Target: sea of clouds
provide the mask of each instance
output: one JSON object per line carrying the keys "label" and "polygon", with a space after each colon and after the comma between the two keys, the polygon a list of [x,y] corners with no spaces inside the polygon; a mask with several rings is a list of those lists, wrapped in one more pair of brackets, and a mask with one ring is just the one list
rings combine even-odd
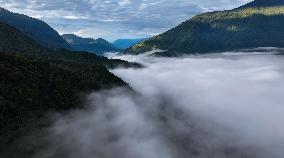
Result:
{"label": "sea of clouds", "polygon": [[86,97],[85,110],[77,110],[65,115],[59,115],[54,125],[46,133],[48,134],[44,138],[48,145],[35,155],[36,158],[52,158],[56,157],[65,158],[186,158],[190,157],[197,158],[254,158],[283,158],[284,151],[284,56],[264,52],[247,53],[229,53],[189,56],[181,58],[161,58],[142,55],[136,56],[122,56],[114,57],[144,64],[146,68],[140,69],[115,69],[111,71],[128,83],[133,88],[134,92],[126,88],[118,88],[91,94]]}

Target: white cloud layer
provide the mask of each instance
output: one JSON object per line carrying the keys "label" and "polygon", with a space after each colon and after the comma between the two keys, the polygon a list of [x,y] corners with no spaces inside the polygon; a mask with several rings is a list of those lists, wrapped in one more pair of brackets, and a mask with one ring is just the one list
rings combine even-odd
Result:
{"label": "white cloud layer", "polygon": [[[138,37],[145,37],[160,33],[175,26],[181,22],[188,19],[194,15],[202,12],[227,9],[236,7],[246,3],[251,0],[174,0],[176,1],[168,0],[88,0],[20,0],[0,0],[1,6],[14,12],[26,14],[30,16],[40,18],[48,23],[57,30],[62,33],[71,33],[87,29],[91,30],[90,35],[94,37],[102,36],[102,37],[113,40],[117,38]],[[99,35],[98,32],[104,32]]]}
{"label": "white cloud layer", "polygon": [[125,59],[143,62],[148,67],[144,69],[117,69],[112,71],[129,83],[138,94],[134,94],[124,89],[116,89],[88,95],[86,110],[72,112],[71,114],[59,117],[55,124],[50,130],[47,138],[51,144],[48,149],[38,153],[34,158],[45,158],[62,157],[75,158],[79,157],[90,158],[98,157],[113,158],[117,157],[122,158],[185,158],[189,157],[198,158],[282,158],[284,153],[284,129],[282,125],[284,120],[284,97],[284,56],[254,54],[246,55],[241,53],[233,55],[229,54],[197,56],[182,58],[156,58],[141,56],[122,57]]}

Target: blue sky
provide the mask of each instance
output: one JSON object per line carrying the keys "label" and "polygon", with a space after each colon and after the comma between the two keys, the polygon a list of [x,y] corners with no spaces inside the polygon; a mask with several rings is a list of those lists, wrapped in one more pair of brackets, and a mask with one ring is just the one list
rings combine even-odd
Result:
{"label": "blue sky", "polygon": [[244,4],[253,0],[0,0],[1,6],[11,11],[28,15],[45,21],[60,33],[72,33],[84,37],[91,37],[95,38],[102,37],[111,41],[120,38],[136,38],[152,36],[163,32],[173,27],[195,15],[203,12],[219,10],[230,9]]}

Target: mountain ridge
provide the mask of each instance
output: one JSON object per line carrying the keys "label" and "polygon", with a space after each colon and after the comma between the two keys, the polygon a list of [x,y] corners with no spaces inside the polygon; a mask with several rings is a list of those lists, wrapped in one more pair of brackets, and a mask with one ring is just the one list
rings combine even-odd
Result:
{"label": "mountain ridge", "polygon": [[[284,24],[284,9],[283,5],[277,6],[257,7],[261,4],[262,0],[256,0],[245,5],[231,10],[210,12],[197,15],[175,27],[146,41],[140,43],[126,50],[125,52],[131,54],[139,54],[157,49],[166,50],[164,53],[155,53],[159,55],[172,56],[186,54],[207,53],[225,51],[230,51],[258,47],[284,47],[284,31],[282,27]],[[245,6],[255,6],[253,7],[243,7]]]}
{"label": "mountain ridge", "polygon": [[17,52],[21,53],[28,52],[44,52],[46,48],[42,48],[42,46],[36,43],[33,39],[29,38],[26,36],[21,32],[15,28],[7,24],[0,22],[0,40],[1,38],[0,47],[0,52]]}
{"label": "mountain ridge", "polygon": [[66,113],[71,110],[83,108],[82,101],[85,95],[91,92],[119,87],[124,87],[131,90],[130,86],[121,79],[110,72],[107,68],[126,67],[139,66],[136,64],[116,59],[109,59],[105,57],[85,52],[74,52],[64,49],[51,50],[41,45],[34,40],[12,26],[0,22],[0,116],[0,158],[29,158],[34,156],[33,153],[39,149],[29,145],[23,145],[27,135],[29,135],[37,130],[41,131],[51,126],[52,120],[48,117],[49,114]]}
{"label": "mountain ridge", "polygon": [[73,34],[62,34],[64,35],[60,35],[72,46],[73,50],[80,51],[86,51],[91,53],[95,53],[99,55],[101,55],[106,52],[113,52],[122,51],[116,47],[116,46],[102,38],[95,39],[91,38],[83,38]]}
{"label": "mountain ridge", "polygon": [[256,7],[270,7],[283,5],[284,7],[284,0],[255,0],[253,1],[248,3],[238,8]]}
{"label": "mountain ridge", "polygon": [[48,24],[41,20],[33,18],[23,14],[14,13],[0,7],[0,22],[5,23],[16,28],[17,29],[22,32],[29,37],[33,39],[39,43],[40,44],[48,48],[53,49],[59,48],[70,49],[70,45],[58,34],[58,32],[48,25]]}

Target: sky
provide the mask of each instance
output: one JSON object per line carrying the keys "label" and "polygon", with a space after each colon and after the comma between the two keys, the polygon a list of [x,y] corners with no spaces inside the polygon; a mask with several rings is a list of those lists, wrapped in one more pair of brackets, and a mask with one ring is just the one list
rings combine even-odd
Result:
{"label": "sky", "polygon": [[121,38],[138,38],[154,36],[163,32],[173,27],[197,14],[204,12],[228,9],[232,9],[253,0],[51,0],[0,0],[1,7],[17,13],[25,14],[32,17],[40,19],[46,22],[61,34],[68,33],[73,33],[80,36],[96,38],[101,37],[111,41]]}

